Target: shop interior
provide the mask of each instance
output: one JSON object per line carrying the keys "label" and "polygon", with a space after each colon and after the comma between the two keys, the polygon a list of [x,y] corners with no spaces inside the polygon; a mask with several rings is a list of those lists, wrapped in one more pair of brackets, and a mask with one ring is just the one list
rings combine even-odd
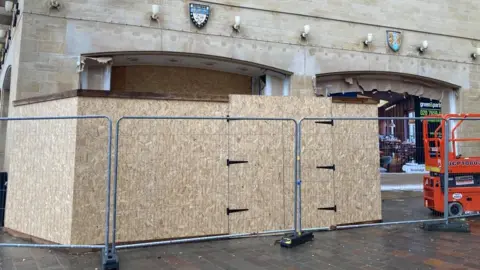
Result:
{"label": "shop interior", "polygon": [[[426,173],[424,164],[423,129],[421,121],[417,121],[413,120],[379,120],[379,126],[380,170],[383,173]],[[410,95],[407,93],[399,93],[391,91],[378,91],[374,89],[373,91],[364,91],[360,93],[353,92],[349,93],[331,94],[331,96],[358,97],[356,98],[367,97],[373,99],[379,102],[378,107],[378,117],[423,117],[428,115],[441,114],[441,101]],[[429,130],[433,130],[438,126],[429,124]]]}
{"label": "shop interior", "polygon": [[[423,129],[421,121],[411,120],[379,120],[380,171],[386,173],[426,173],[424,163]],[[402,94],[390,91],[384,92],[374,90],[370,92],[362,94],[371,98],[379,101],[378,117],[423,117],[428,115],[441,114],[441,101],[409,95],[406,93]],[[436,128],[435,124],[429,124],[429,130]]]}

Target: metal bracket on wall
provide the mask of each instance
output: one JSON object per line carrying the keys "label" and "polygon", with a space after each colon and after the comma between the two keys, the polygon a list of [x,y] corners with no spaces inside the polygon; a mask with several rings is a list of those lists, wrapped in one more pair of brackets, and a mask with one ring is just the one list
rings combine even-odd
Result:
{"label": "metal bracket on wall", "polygon": [[227,208],[227,215],[230,215],[231,213],[242,212],[250,210],[248,209],[233,209]]}
{"label": "metal bracket on wall", "polygon": [[320,210],[331,211],[337,212],[337,206],[335,205],[336,206],[332,207],[319,208],[316,210]]}
{"label": "metal bracket on wall", "polygon": [[248,161],[236,161],[227,159],[227,166],[229,166],[233,164],[237,164],[248,163]]}
{"label": "metal bracket on wall", "polygon": [[334,126],[334,121],[332,120],[328,120],[330,121],[315,121],[316,124],[325,124],[329,125]]}
{"label": "metal bracket on wall", "polygon": [[336,169],[335,164],[331,165],[333,166],[318,166],[315,168],[320,169],[327,169],[335,171]]}

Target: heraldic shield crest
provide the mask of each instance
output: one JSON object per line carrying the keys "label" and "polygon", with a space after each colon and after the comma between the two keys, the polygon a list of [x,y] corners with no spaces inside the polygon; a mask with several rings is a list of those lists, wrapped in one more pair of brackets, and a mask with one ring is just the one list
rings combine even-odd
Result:
{"label": "heraldic shield crest", "polygon": [[401,32],[395,31],[389,31],[388,29],[387,34],[387,43],[390,48],[395,52],[399,51],[402,41],[402,36]]}
{"label": "heraldic shield crest", "polygon": [[191,20],[196,27],[201,28],[205,26],[208,21],[210,13],[210,7],[206,5],[196,4],[191,3],[189,6]]}

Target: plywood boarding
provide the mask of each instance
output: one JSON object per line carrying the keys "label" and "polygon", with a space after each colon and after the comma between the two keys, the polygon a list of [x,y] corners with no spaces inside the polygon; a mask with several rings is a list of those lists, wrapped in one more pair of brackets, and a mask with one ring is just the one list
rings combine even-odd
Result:
{"label": "plywood boarding", "polygon": [[[72,209],[74,174],[75,142],[77,120],[29,120],[29,121],[8,122],[8,142],[9,172],[8,193],[6,207],[5,227],[21,233],[52,242],[68,244],[71,239]],[[77,98],[59,100],[17,107],[14,107],[11,115],[20,117],[35,116],[55,116],[76,115],[77,103]]]}
{"label": "plywood boarding", "polygon": [[[126,120],[121,126],[119,166],[118,215],[118,241],[122,242],[242,232],[254,232],[276,229],[293,228],[293,202],[294,122],[250,121],[232,121]],[[378,174],[378,149],[374,150],[376,134],[370,138],[370,123],[335,123],[334,127],[308,121],[303,124],[302,151],[302,201],[303,227],[322,227],[340,223],[352,223],[380,219],[380,190]],[[244,96],[232,95],[229,104],[221,103],[109,99],[80,98],[79,113],[88,114],[100,113],[110,115],[116,120],[122,115],[187,115],[273,117],[326,117],[332,112],[338,116],[368,114],[376,115],[376,105],[331,104],[329,98]],[[106,152],[97,150],[105,146],[105,132],[99,123],[81,122],[78,127],[75,184],[72,243],[102,242],[103,238],[104,206]],[[348,134],[366,134],[360,136],[371,151],[346,143],[345,136],[354,137]],[[335,172],[316,169],[316,166],[335,164],[342,167]],[[247,164],[226,166],[227,158],[233,160],[249,160]],[[226,216],[226,207],[250,210]],[[330,207],[337,204],[340,212],[318,211],[322,207]],[[356,170],[344,165],[348,162],[355,165]],[[360,205],[366,205],[365,211],[358,211]],[[352,158],[352,147],[359,153]]]}
{"label": "plywood boarding", "polygon": [[[243,121],[235,120],[228,123],[230,141],[229,146],[229,160],[245,160],[249,163],[229,166],[229,184],[228,207],[234,209],[247,209],[249,211],[234,213],[229,216],[229,233],[256,232],[268,230],[285,229],[285,224],[283,186],[284,186],[283,165],[282,122],[266,121]],[[230,100],[230,108],[229,112],[231,116],[254,117],[281,117],[281,99],[275,98],[267,99],[259,97],[241,96],[232,96]]]}
{"label": "plywood boarding", "polygon": [[146,92],[162,93],[169,94],[173,93],[178,94],[189,94],[193,93],[200,94],[218,95],[241,94],[251,94],[251,77],[243,75],[223,72],[214,70],[179,67],[153,66],[128,66],[124,67],[113,67],[112,72],[112,91],[123,91]]}
{"label": "plywood boarding", "polygon": [[[382,219],[381,210],[381,202],[379,164],[378,125],[378,121],[372,120],[337,120],[333,128],[333,146],[334,160],[336,165],[335,178],[335,198],[338,211],[335,217],[336,224],[345,224],[378,220]],[[358,104],[348,104],[334,103],[332,109],[333,117],[377,117],[378,110],[376,105]]]}
{"label": "plywood boarding", "polygon": [[[228,173],[226,164],[228,139],[227,134],[227,122],[214,120],[125,120],[121,122],[120,135],[118,178],[118,241],[124,242],[219,234],[224,234],[228,232],[226,209],[227,205],[227,185]],[[78,243],[98,242],[103,240],[102,227],[97,227],[104,222],[104,204],[106,157],[105,151],[95,151],[95,157],[88,156],[95,149],[105,149],[105,132],[92,122],[88,124],[79,124],[76,165],[75,184],[74,231],[73,242]],[[122,115],[205,116],[226,116],[228,107],[225,103],[110,99],[80,98],[79,112],[88,114],[97,113],[111,115],[115,121]],[[91,226],[86,223],[93,223],[97,226]]]}
{"label": "plywood boarding", "polygon": [[[243,132],[243,137],[247,136],[255,138],[255,142],[248,155],[239,155],[254,160],[256,166],[245,165],[235,165],[230,168],[230,183],[235,183],[235,189],[230,190],[229,203],[233,206],[241,205],[250,211],[233,214],[230,219],[230,227],[235,228],[232,232],[243,231],[248,228],[243,224],[249,220],[256,220],[256,226],[252,225],[254,221],[250,221],[251,229],[260,230],[267,230],[293,227],[294,151],[294,123],[287,121],[280,122],[266,121],[234,121],[230,123],[230,137]],[[325,146],[331,139],[331,130],[328,126],[316,125],[311,122],[305,122],[304,127],[306,132],[305,139],[302,143],[306,170],[302,175],[304,183],[303,190],[303,223],[310,227],[316,227],[333,225],[333,213],[321,213],[317,209],[325,204],[330,205],[332,201],[333,188],[331,176],[314,169],[316,162],[324,161],[328,163],[331,158],[331,148]],[[301,97],[230,96],[230,116],[295,118],[300,119],[307,116],[325,116],[330,115],[331,103],[329,99]],[[230,157],[237,159],[236,153],[238,148],[245,147],[244,152],[248,152],[248,146],[232,140]],[[283,224],[281,218],[279,214],[283,214]],[[263,200],[258,200],[259,195]]]}
{"label": "plywood boarding", "polygon": [[[317,166],[329,166],[333,165],[331,141],[332,143],[332,129],[331,125],[317,123],[319,120],[307,120],[302,123],[301,133],[302,151],[301,163],[302,197],[302,228],[327,227],[334,224],[334,212],[318,210],[318,208],[330,207],[334,205],[333,179],[332,170],[317,169]],[[295,117],[298,119],[305,117],[330,117],[332,104],[330,98],[317,98],[306,97],[299,99],[298,104],[290,104],[286,112],[295,112]]]}

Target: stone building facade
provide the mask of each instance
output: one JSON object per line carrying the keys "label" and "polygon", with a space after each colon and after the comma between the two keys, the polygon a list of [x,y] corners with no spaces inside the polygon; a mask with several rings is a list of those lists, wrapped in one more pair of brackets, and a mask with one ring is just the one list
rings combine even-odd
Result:
{"label": "stone building facade", "polygon": [[[480,60],[471,55],[480,47],[479,21],[475,18],[480,2],[435,1],[313,0],[186,1],[180,0],[58,0],[60,7],[51,7],[51,1],[43,0],[28,1],[18,0],[13,11],[0,11],[0,24],[9,31],[6,36],[0,76],[2,116],[86,114],[108,114],[115,120],[124,115],[179,113],[222,116],[229,112],[258,115],[255,109],[264,108],[260,115],[283,115],[282,108],[288,108],[292,115],[303,116],[333,115],[351,116],[376,114],[372,103],[360,107],[348,104],[320,106],[326,99],[315,98],[335,93],[356,92],[371,96],[378,92],[414,95],[441,101],[443,113],[476,112],[480,95]],[[107,151],[100,152],[101,127],[89,122],[69,125],[49,124],[39,138],[14,141],[21,135],[30,134],[30,128],[2,123],[0,137],[4,172],[12,168],[12,183],[20,184],[9,189],[9,205],[22,209],[7,215],[7,227],[57,243],[99,242],[103,235],[104,202],[100,200],[106,188],[102,185]],[[339,220],[332,215],[322,224],[311,219],[310,225],[315,226],[377,220],[380,212],[380,182],[377,172],[377,126],[356,122],[332,127],[320,134],[325,141],[311,139],[316,143],[326,143],[349,148],[335,156],[322,152],[321,158],[338,159],[345,163],[353,149],[371,147],[363,159],[358,157],[343,167],[364,169],[367,162],[373,177],[369,180],[365,171],[343,174],[337,169],[341,182],[351,184],[350,192],[357,192],[358,175],[362,175],[366,192],[342,193],[345,199],[339,199]],[[78,89],[100,96],[114,94],[170,97],[176,101],[155,103],[94,99],[89,95],[28,106],[37,99],[50,100],[65,92]],[[316,203],[316,198],[329,197],[328,207],[336,203],[332,191],[337,189],[332,177],[312,169],[311,179],[323,179],[330,184],[315,185],[323,190],[306,194]],[[335,128],[346,135],[353,125],[367,134],[362,135],[366,142],[360,142],[351,134],[350,143],[333,143],[324,136]],[[195,26],[190,13],[192,4],[202,4],[209,12],[208,22],[202,27]],[[250,101],[227,104],[229,95],[257,95],[274,96],[267,103]],[[119,224],[134,234],[137,209],[129,208],[119,219]],[[354,210],[366,205],[378,207],[363,216],[354,217],[341,209]],[[390,30],[402,33],[398,50],[387,37]],[[480,130],[480,125],[472,124],[458,132],[473,134]],[[153,163],[155,152],[151,160],[131,157],[136,166]],[[198,103],[177,102],[183,98],[189,101],[206,101],[208,110],[198,109]],[[138,157],[145,157],[140,140],[133,140]],[[131,205],[129,193],[123,192],[118,201]],[[16,150],[17,162],[9,162],[9,148]],[[45,156],[52,157],[55,169],[45,165]],[[232,28],[237,15],[241,18],[239,30]],[[119,232],[120,239],[131,240],[124,230]],[[285,211],[284,224],[287,228],[291,214]],[[158,5],[160,11],[152,17],[152,5]],[[23,160],[33,161],[35,168],[25,166]],[[418,50],[425,40],[429,44],[425,51]],[[41,207],[50,215],[35,215]],[[137,177],[150,185],[149,177]],[[319,160],[311,156],[311,167]],[[84,233],[73,236],[67,234],[74,231]],[[218,166],[225,171],[223,158]],[[22,150],[27,147],[42,154]],[[283,171],[283,175],[293,176],[293,172]],[[301,37],[306,28],[310,29],[308,35]],[[370,186],[374,177],[375,189]],[[341,108],[333,114],[333,107]],[[148,229],[156,229],[144,222]],[[370,35],[372,42],[365,43]],[[49,229],[56,225],[56,232]],[[30,195],[24,196],[26,188]]]}
{"label": "stone building facade", "polygon": [[[111,91],[141,91],[152,92],[173,89],[190,92],[194,91],[230,94],[249,93],[269,95],[313,96],[321,92],[319,88],[337,85],[323,81],[318,85],[315,77],[332,74],[340,74],[343,81],[348,81],[349,72],[371,72],[379,72],[387,76],[414,77],[425,86],[434,81],[443,92],[433,94],[442,100],[444,112],[476,112],[480,94],[480,62],[470,56],[480,45],[479,22],[474,15],[480,4],[474,1],[460,3],[448,0],[434,2],[423,0],[419,1],[321,0],[280,1],[268,0],[245,1],[235,0],[186,1],[180,0],[106,1],[60,0],[60,9],[52,8],[47,0],[33,1],[19,0],[15,27],[10,28],[11,36],[0,74],[2,83],[3,116],[16,116],[12,101],[77,89],[87,89]],[[189,3],[208,5],[210,12],[208,22],[200,29],[190,20]],[[387,44],[386,31],[399,31],[403,35],[399,51],[393,51]],[[152,20],[152,5],[159,5],[158,20]],[[241,17],[240,31],[232,29],[236,15]],[[312,29],[306,39],[300,37],[306,24]],[[430,47],[422,54],[418,49],[425,39]],[[370,32],[373,36],[373,40],[367,47],[364,42]],[[177,81],[168,79],[173,74],[180,74]],[[106,57],[105,63],[96,57]],[[408,92],[409,89],[393,89]],[[257,86],[261,79],[264,85]]]}

